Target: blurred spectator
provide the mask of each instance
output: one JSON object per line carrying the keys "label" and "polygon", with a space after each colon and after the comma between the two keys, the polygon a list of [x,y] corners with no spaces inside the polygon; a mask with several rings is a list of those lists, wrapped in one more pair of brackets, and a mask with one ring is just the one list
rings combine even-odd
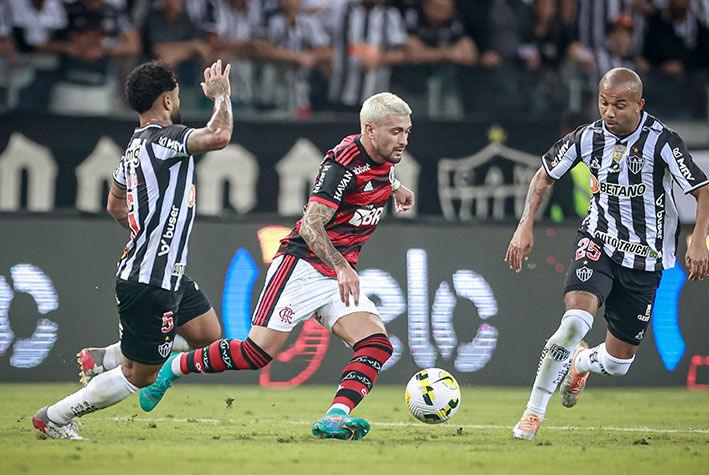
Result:
{"label": "blurred spectator", "polygon": [[62,60],[63,80],[79,84],[101,85],[106,83],[109,70],[109,59],[117,57],[136,57],[140,51],[140,41],[137,32],[133,29],[125,11],[120,11],[103,0],[82,0],[66,5],[68,23],[65,29],[57,31],[53,39],[45,47],[51,51],[60,51],[64,53]]}
{"label": "blurred spectator", "polygon": [[216,24],[213,32],[207,32],[207,39],[213,51],[214,56],[228,61],[231,65],[232,101],[235,107],[242,109],[250,108],[254,100],[254,71],[252,59],[254,54],[253,49],[252,38],[262,22],[260,0],[216,0]]}
{"label": "blurred spectator", "polygon": [[539,65],[539,53],[533,41],[533,13],[530,7],[521,0],[491,0],[487,14],[487,19],[490,26],[487,32],[487,37],[481,49],[483,50],[480,61],[483,66],[491,68],[502,66],[512,66],[520,61],[528,69],[536,69]]}
{"label": "blurred spectator", "polygon": [[329,38],[323,26],[315,15],[301,11],[303,0],[280,0],[281,9],[273,13],[267,18],[264,31],[255,43],[256,54],[259,59],[277,63],[264,66],[261,83],[261,103],[268,106],[274,106],[282,110],[295,111],[300,118],[310,114],[311,108],[309,79],[312,71],[317,65],[330,62],[332,58],[332,51]]}
{"label": "blurred spectator", "polygon": [[455,0],[423,0],[419,6],[406,9],[404,16],[408,37],[405,50],[407,61],[412,67],[404,66],[394,69],[392,80],[392,88],[404,94],[415,109],[434,117],[442,116],[453,117],[462,115],[462,107],[460,101],[460,82],[459,65],[468,66],[474,65],[478,58],[477,46],[467,31],[457,12]]}
{"label": "blurred spectator", "polygon": [[[208,63],[212,58],[212,52],[203,32],[197,22],[190,17],[185,7],[185,0],[160,0],[159,8],[151,9],[147,17],[144,36],[150,53],[154,58],[163,60],[177,69],[182,83],[194,85],[197,81],[197,76],[202,64]],[[185,63],[184,69],[179,67]]]}
{"label": "blurred spectator", "polygon": [[216,4],[216,22],[214,32],[207,32],[207,37],[216,57],[223,58],[250,59],[253,54],[251,40],[257,28],[261,22],[259,0],[218,0]]}
{"label": "blurred spectator", "polygon": [[201,33],[205,35],[216,31],[218,0],[185,0],[185,8],[189,16],[201,32]]}
{"label": "blurred spectator", "polygon": [[649,19],[648,26],[643,53],[652,66],[658,67],[665,75],[674,76],[679,76],[688,71],[709,67],[709,32],[706,26],[698,20],[697,16],[689,10],[691,0],[668,0],[668,7],[659,11]]}
{"label": "blurred spectator", "polygon": [[59,64],[59,57],[56,53],[65,53],[65,44],[52,41],[56,31],[65,29],[67,25],[67,19],[64,7],[60,0],[9,0],[10,14],[8,18],[12,24],[14,41],[18,52],[21,56],[22,73],[18,75],[20,79],[18,86],[21,107],[28,109],[47,109],[49,101],[50,93],[55,82],[59,80],[58,70]]}
{"label": "blurred spectator", "polygon": [[545,69],[552,70],[557,70],[565,59],[567,55],[567,51],[572,44],[574,39],[574,34],[573,27],[563,21],[562,14],[559,8],[559,4],[558,0],[534,0],[532,5],[534,16],[533,37],[539,53],[539,57],[541,64]]}
{"label": "blurred spectator", "polygon": [[639,54],[642,50],[646,27],[646,18],[656,12],[655,2],[665,0],[578,0],[577,22],[578,28],[578,40],[585,46],[593,51],[603,48],[606,38],[606,27],[608,23],[614,21],[620,14],[624,14],[632,18],[634,25],[633,42],[629,54]]}
{"label": "blurred spectator", "polygon": [[[0,0],[0,57],[4,58],[8,65],[13,66],[17,66],[19,63],[19,59],[16,52],[12,36],[12,22],[11,24],[9,5],[7,0]],[[0,66],[0,70],[2,70],[3,66]]]}
{"label": "blurred spectator", "polygon": [[60,48],[56,51],[52,51],[48,44],[57,30],[64,30],[67,26],[67,19],[64,7],[60,0],[9,0],[11,12],[11,18],[14,35],[18,50],[22,52],[65,52],[64,48]]}
{"label": "blurred spectator", "polygon": [[384,0],[350,0],[343,3],[333,14],[333,19],[327,23],[332,29],[331,34],[334,50],[329,92],[329,99],[334,106],[357,107],[368,97],[375,93],[389,89],[391,70],[390,66],[405,62],[404,46],[406,42],[406,32],[401,14],[396,8],[385,5]]}
{"label": "blurred spectator", "polygon": [[406,27],[409,36],[406,47],[407,61],[416,64],[453,63],[467,65],[472,65],[478,60],[478,53],[477,46],[466,30],[462,22],[458,17],[454,0],[422,0],[420,8],[411,8],[405,12]]}
{"label": "blurred spectator", "polygon": [[9,7],[6,0],[0,0],[0,112],[9,107],[10,101],[9,97],[11,85],[10,82],[10,68],[17,66],[19,63],[19,59],[15,50],[13,40],[11,34],[12,30],[11,28]]}
{"label": "blurred spectator", "polygon": [[596,65],[592,77],[592,87],[596,87],[603,75],[611,69],[618,67],[624,67],[640,72],[646,71],[649,67],[647,61],[635,54],[633,50],[634,32],[634,23],[631,17],[621,13],[615,20],[607,25],[607,40],[602,48],[595,50]]}

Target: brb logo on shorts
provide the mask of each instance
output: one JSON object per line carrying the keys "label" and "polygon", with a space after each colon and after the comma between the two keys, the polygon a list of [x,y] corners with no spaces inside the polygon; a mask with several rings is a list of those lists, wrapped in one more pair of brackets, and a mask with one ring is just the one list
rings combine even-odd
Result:
{"label": "brb logo on shorts", "polygon": [[355,211],[352,218],[350,219],[349,224],[356,226],[372,226],[377,225],[382,215],[384,208],[380,207],[381,208],[367,209],[359,209]]}

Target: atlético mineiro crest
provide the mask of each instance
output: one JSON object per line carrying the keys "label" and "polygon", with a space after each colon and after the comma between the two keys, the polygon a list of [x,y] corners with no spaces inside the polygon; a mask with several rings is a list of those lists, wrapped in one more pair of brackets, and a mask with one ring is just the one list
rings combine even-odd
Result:
{"label": "atl\u00e9tico mineiro crest", "polygon": [[171,352],[171,350],[173,345],[173,341],[167,341],[157,346],[157,348],[160,355],[164,358],[166,358]]}
{"label": "atl\u00e9tico mineiro crest", "polygon": [[593,270],[585,266],[576,270],[576,274],[579,280],[583,282],[585,282],[589,280],[593,274]]}
{"label": "atl\u00e9tico mineiro crest", "polygon": [[629,169],[633,174],[637,174],[643,168],[644,162],[644,158],[640,155],[634,154],[639,149],[635,148],[633,150],[633,154],[629,155],[627,159],[627,165]]}

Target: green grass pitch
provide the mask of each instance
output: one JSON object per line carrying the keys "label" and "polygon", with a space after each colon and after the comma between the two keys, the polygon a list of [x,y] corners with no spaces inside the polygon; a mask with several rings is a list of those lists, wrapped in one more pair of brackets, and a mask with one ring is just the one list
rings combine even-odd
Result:
{"label": "green grass pitch", "polygon": [[598,474],[709,474],[709,392],[690,392],[683,388],[665,389],[587,389],[577,407],[570,409],[562,408],[556,393],[536,441],[512,441],[509,433],[519,417],[528,396],[528,388],[463,388],[461,408],[450,422],[431,426],[413,420],[404,404],[404,386],[377,386],[354,413],[371,421],[372,431],[362,441],[317,440],[310,433],[310,427],[329,404],[335,387],[302,387],[286,390],[268,390],[252,386],[196,385],[178,384],[152,413],[141,412],[136,395],[111,408],[82,417],[83,427],[78,430],[88,441],[44,440],[31,426],[31,415],[38,409],[79,388],[76,384],[0,384],[0,471],[3,475],[27,473],[58,474],[257,474],[375,474],[398,475],[423,474],[569,473]]}

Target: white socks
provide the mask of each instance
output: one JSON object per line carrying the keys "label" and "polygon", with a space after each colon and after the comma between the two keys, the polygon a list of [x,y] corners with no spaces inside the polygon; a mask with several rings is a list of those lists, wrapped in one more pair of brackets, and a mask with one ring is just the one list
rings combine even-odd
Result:
{"label": "white socks", "polygon": [[628,359],[622,359],[614,357],[607,352],[605,342],[595,347],[584,350],[579,353],[575,362],[575,367],[578,372],[582,373],[591,372],[601,374],[616,376],[621,376],[626,375],[635,357]]}
{"label": "white socks", "polygon": [[573,351],[592,326],[594,317],[589,313],[580,309],[572,309],[565,313],[557,330],[548,340],[542,352],[537,374],[524,416],[532,413],[543,419],[549,401],[553,393],[564,377],[569,367]]}
{"label": "white socks", "polygon": [[108,371],[121,365],[123,360],[123,356],[120,347],[120,341],[106,347],[103,361],[104,371]]}
{"label": "white socks", "polygon": [[122,368],[118,367],[98,375],[91,379],[87,386],[61,400],[48,408],[48,417],[53,421],[60,424],[68,423],[72,418],[81,416],[110,406],[126,398],[139,389],[129,382],[123,373]]}

